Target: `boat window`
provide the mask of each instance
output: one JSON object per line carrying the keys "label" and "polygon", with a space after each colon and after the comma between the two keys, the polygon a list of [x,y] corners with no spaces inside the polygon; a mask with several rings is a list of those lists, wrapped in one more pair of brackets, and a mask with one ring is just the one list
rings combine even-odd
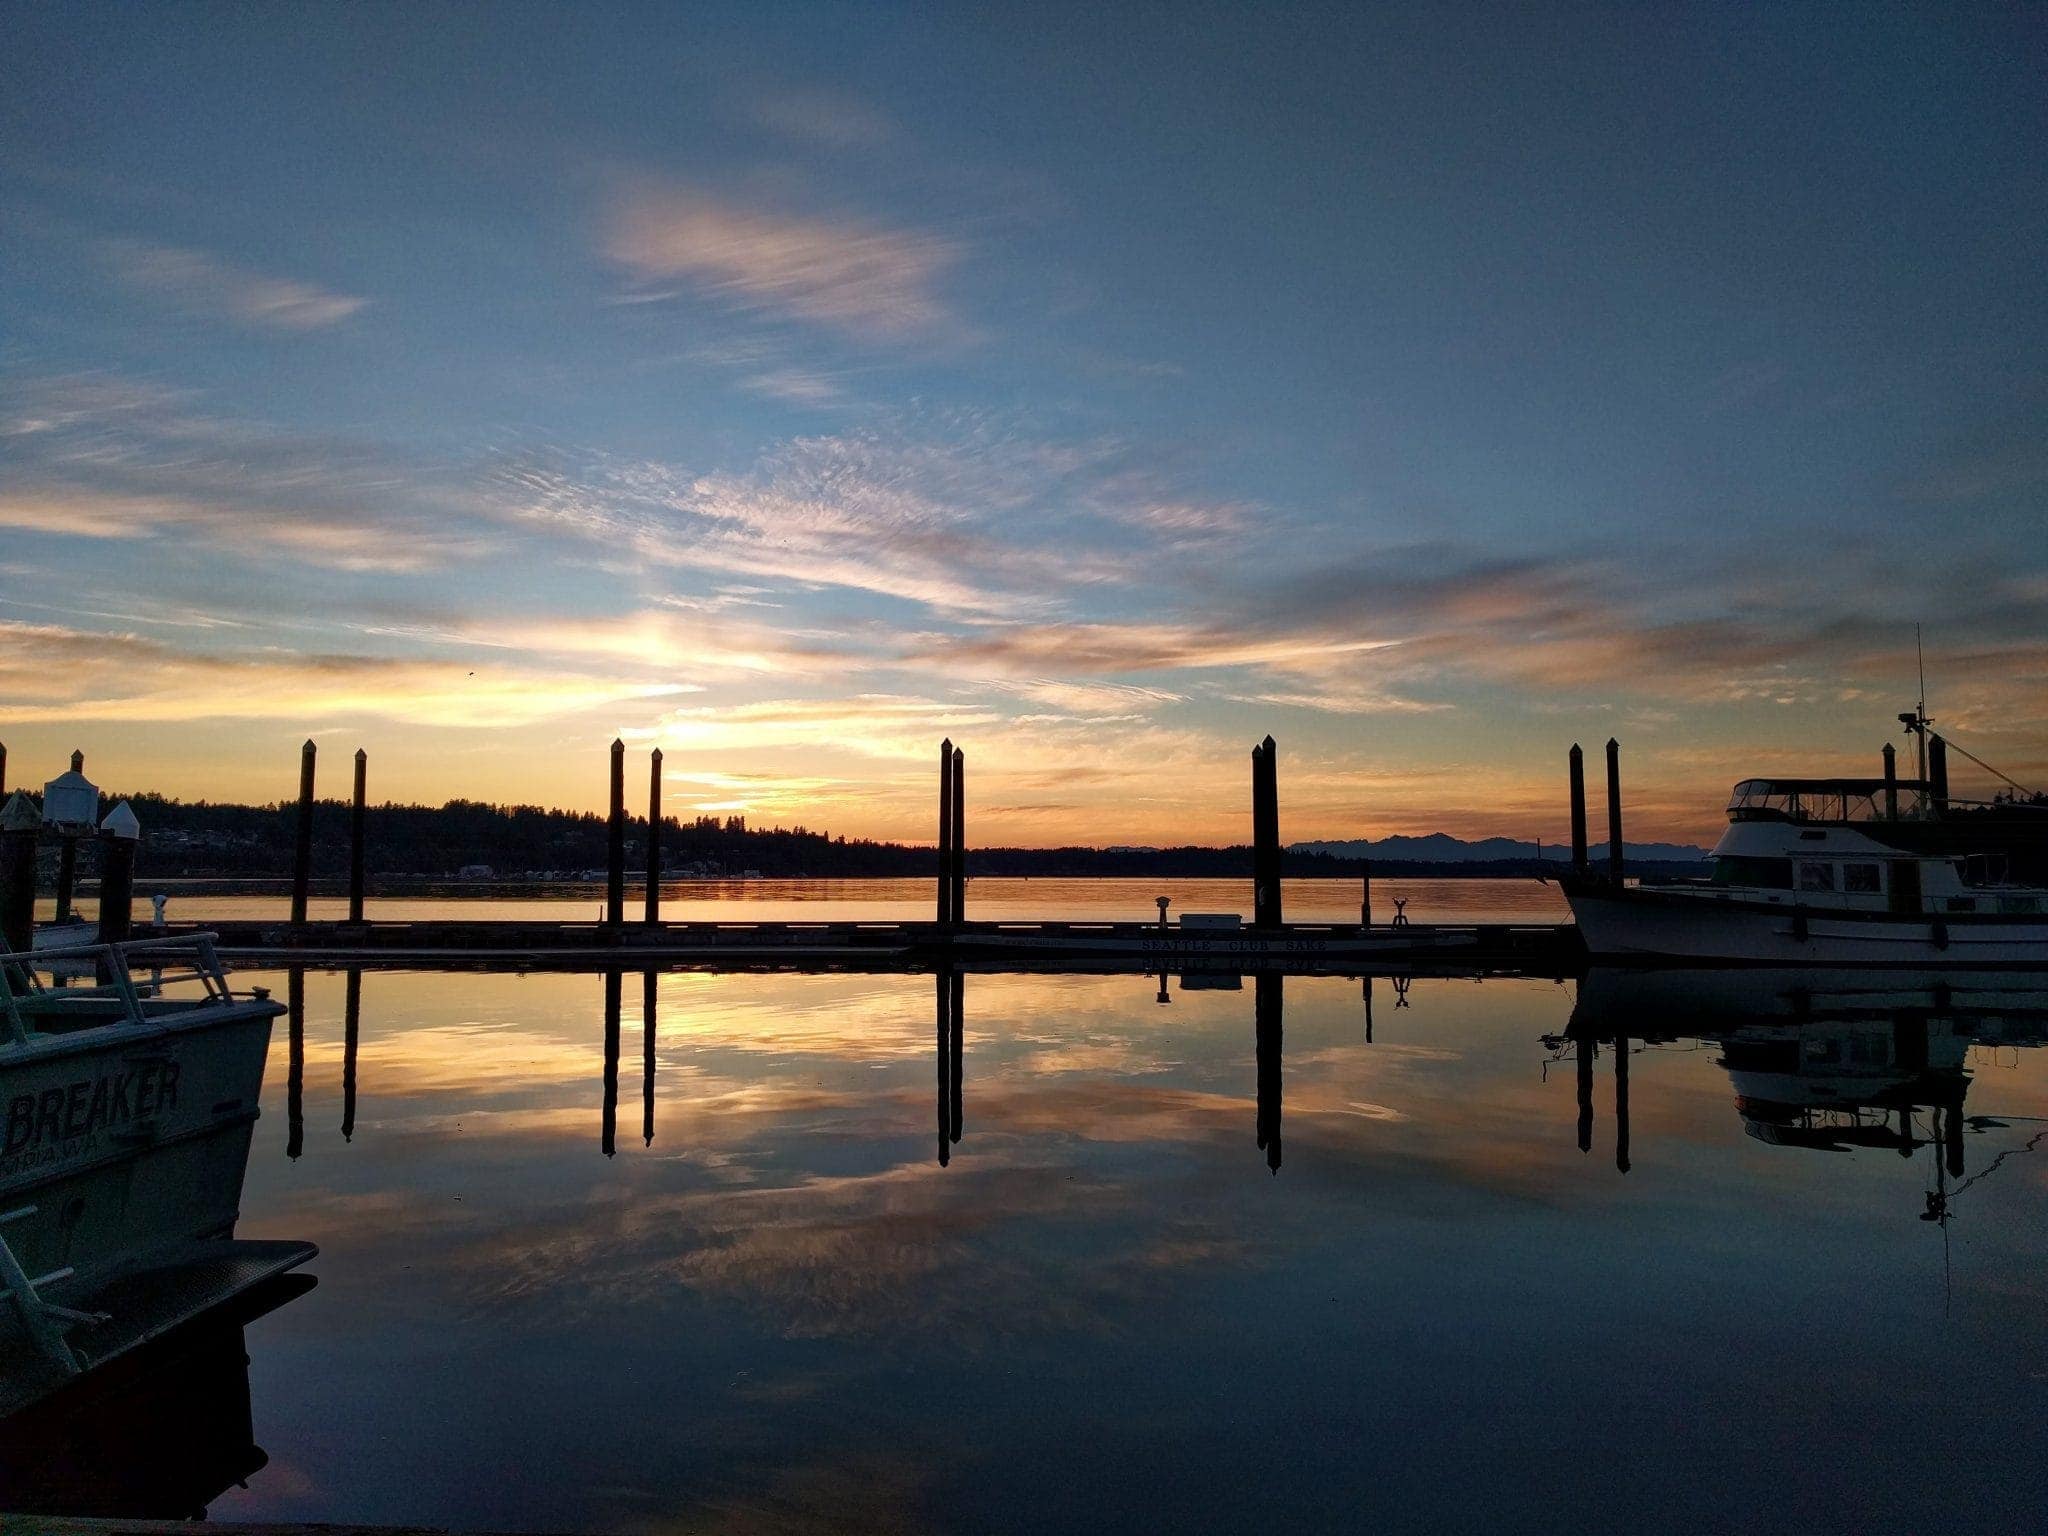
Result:
{"label": "boat window", "polygon": [[1713,880],[1717,885],[1755,887],[1788,891],[1793,885],[1791,860],[1787,859],[1723,855],[1714,859]]}
{"label": "boat window", "polygon": [[1946,902],[1946,910],[1953,912],[1973,912],[1977,910],[1977,903],[1975,898],[1967,897],[1949,897]]}
{"label": "boat window", "polygon": [[1833,891],[1835,887],[1833,864],[1802,861],[1798,867],[1798,888],[1803,891]]}
{"label": "boat window", "polygon": [[1882,885],[1879,865],[1872,863],[1852,863],[1843,865],[1843,891],[1855,893],[1876,893],[1881,891]]}
{"label": "boat window", "polygon": [[2006,913],[2037,913],[2040,909],[2039,898],[2032,896],[2000,897],[1999,910]]}

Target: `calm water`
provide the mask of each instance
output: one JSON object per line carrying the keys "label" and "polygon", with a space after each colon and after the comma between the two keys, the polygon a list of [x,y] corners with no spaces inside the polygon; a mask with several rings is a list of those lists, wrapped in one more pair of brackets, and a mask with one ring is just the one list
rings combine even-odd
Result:
{"label": "calm water", "polygon": [[[351,1139],[344,1138],[345,977],[306,975],[299,1091],[281,1020],[246,1187],[241,1235],[316,1240],[318,1287],[248,1327],[254,1433],[270,1465],[212,1503],[214,1518],[392,1522],[487,1528],[1035,1531],[1055,1528],[2038,1529],[2048,1433],[2048,1140],[2048,1051],[2034,1050],[2048,994],[1996,1005],[1987,1045],[1896,1025],[1874,1006],[1792,1033],[1819,1095],[1900,1097],[1914,1139],[1943,1136],[1956,1091],[1965,1094],[1954,1172],[1936,1147],[1883,1144],[1897,1114],[1840,1111],[1826,1151],[1721,1064],[1733,1051],[1687,1033],[1729,1005],[1692,987],[1620,994],[1586,1027],[1675,1034],[1628,1054],[1629,1171],[1618,1171],[1615,1051],[1565,1040],[1578,988],[1538,981],[1376,981],[1370,1044],[1361,982],[1326,977],[1194,991],[1145,977],[963,976],[957,1090],[944,984],[928,976],[667,974],[621,981],[615,1107],[608,1114],[604,977],[374,972],[361,978]],[[1894,1040],[1934,1060],[1925,1092],[1873,1068]],[[1921,1220],[1937,1185],[1953,1199],[1947,1224]]]}

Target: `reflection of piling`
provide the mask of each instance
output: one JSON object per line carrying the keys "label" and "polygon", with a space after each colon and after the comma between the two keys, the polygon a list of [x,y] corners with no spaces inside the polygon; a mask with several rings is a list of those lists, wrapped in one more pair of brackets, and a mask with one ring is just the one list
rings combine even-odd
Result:
{"label": "reflection of piling", "polygon": [[345,1141],[351,1141],[355,1124],[357,1097],[357,1071],[360,1025],[360,1010],[362,974],[360,969],[351,969],[345,974],[344,1043],[342,1074],[342,1132]]}
{"label": "reflection of piling", "polygon": [[0,949],[18,953],[29,953],[32,943],[37,866],[36,859],[40,820],[38,810],[25,793],[15,792],[0,809]]}
{"label": "reflection of piling", "polygon": [[936,918],[940,926],[949,926],[956,918],[952,903],[954,887],[952,876],[953,800],[955,782],[953,767],[954,748],[949,738],[942,742],[939,751],[940,781],[940,796],[938,818],[938,851]]}
{"label": "reflection of piling", "polygon": [[1573,871],[1583,874],[1587,870],[1589,861],[1583,751],[1579,744],[1574,743],[1569,752],[1571,859]]}
{"label": "reflection of piling", "polygon": [[1373,976],[1369,973],[1363,977],[1362,987],[1364,1008],[1365,1043],[1369,1045],[1373,1043],[1373,1015],[1374,995]]}
{"label": "reflection of piling", "polygon": [[624,743],[616,737],[610,748],[610,767],[606,923],[615,931],[622,925],[624,920],[624,848],[625,842]]}
{"label": "reflection of piling", "polygon": [[951,1053],[951,980],[948,967],[935,972],[935,1032],[937,1147],[938,1162],[942,1168],[949,1164],[951,1143],[951,1092],[950,1075]]}
{"label": "reflection of piling", "polygon": [[950,1141],[955,1144],[960,1143],[964,1128],[963,1106],[964,1028],[963,1013],[964,973],[955,970],[950,977],[949,995],[950,1067]]}
{"label": "reflection of piling", "polygon": [[293,882],[290,921],[295,926],[303,926],[307,921],[311,871],[315,779],[316,743],[310,738],[302,744],[300,781],[295,833]]}
{"label": "reflection of piling", "polygon": [[1580,1033],[1576,1042],[1576,1073],[1578,1116],[1578,1147],[1583,1154],[1591,1149],[1594,1114],[1593,1103],[1593,1041],[1588,1034]]}
{"label": "reflection of piling", "polygon": [[1609,879],[1616,889],[1623,887],[1625,874],[1618,741],[1611,737],[1606,744],[1606,766],[1609,855]]}
{"label": "reflection of piling", "polygon": [[1252,750],[1253,818],[1254,926],[1265,929],[1282,925],[1281,864],[1277,795],[1277,746],[1270,734]]}
{"label": "reflection of piling", "polygon": [[643,1130],[643,1145],[651,1146],[655,1125],[655,1085],[657,1034],[657,973],[651,969],[643,973],[643,1081],[642,1086]]}
{"label": "reflection of piling", "polygon": [[1630,1169],[1629,1048],[1627,1034],[1618,1032],[1615,1041],[1614,1083],[1616,1127],[1616,1168],[1625,1175]]}
{"label": "reflection of piling", "polygon": [[303,1108],[305,995],[303,967],[293,967],[288,974],[288,1002],[287,1157],[297,1160],[303,1152],[304,1128]]}
{"label": "reflection of piling", "polygon": [[1964,1126],[1961,1101],[1962,1085],[1958,1082],[1956,1100],[1944,1107],[1943,1139],[1946,1168],[1949,1176],[1959,1178],[1965,1173]]}
{"label": "reflection of piling", "polygon": [[601,1150],[607,1158],[615,1156],[622,979],[620,971],[608,970],[604,979],[604,1054]]}
{"label": "reflection of piling", "polygon": [[1255,977],[1255,1007],[1257,1114],[1257,1143],[1265,1151],[1268,1168],[1276,1174],[1282,1163],[1281,1117],[1282,1113],[1283,977],[1280,973],[1262,972]]}
{"label": "reflection of piling", "polygon": [[662,874],[662,839],[661,782],[663,754],[658,747],[651,752],[644,914],[646,923],[651,927],[659,923],[660,898]]}
{"label": "reflection of piling", "polygon": [[350,854],[349,860],[348,917],[349,923],[360,923],[364,920],[365,874],[366,790],[367,755],[365,750],[358,748],[354,758],[354,772],[349,825]]}

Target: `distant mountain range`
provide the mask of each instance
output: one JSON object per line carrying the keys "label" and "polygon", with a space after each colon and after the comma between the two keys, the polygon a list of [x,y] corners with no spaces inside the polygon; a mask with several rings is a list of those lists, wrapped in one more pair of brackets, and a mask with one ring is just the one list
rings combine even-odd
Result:
{"label": "distant mountain range", "polygon": [[[1538,859],[1539,851],[1537,843],[1500,837],[1468,841],[1441,833],[1418,836],[1392,836],[1380,839],[1298,842],[1287,845],[1291,852],[1324,854],[1336,858],[1370,858],[1392,862],[1463,863]],[[1626,860],[1666,863],[1697,862],[1707,857],[1707,851],[1694,846],[1658,842],[1623,843]],[[1544,843],[1539,854],[1544,862],[1568,863],[1571,851],[1567,845]],[[1607,859],[1607,845],[1603,842],[1589,849],[1591,861],[1598,863]]]}

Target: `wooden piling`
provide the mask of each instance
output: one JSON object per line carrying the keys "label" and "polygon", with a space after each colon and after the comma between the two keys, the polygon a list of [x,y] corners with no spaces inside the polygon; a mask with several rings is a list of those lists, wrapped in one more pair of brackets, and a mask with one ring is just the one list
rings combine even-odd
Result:
{"label": "wooden piling", "polygon": [[341,1129],[345,1142],[351,1141],[356,1118],[357,1096],[357,1070],[359,1043],[362,971],[358,967],[346,972],[344,1019],[344,1047],[342,1069],[342,1120]]}
{"label": "wooden piling", "polygon": [[1609,879],[1617,890],[1624,885],[1625,865],[1622,823],[1618,741],[1611,737],[1606,744],[1606,766],[1609,854]]}
{"label": "wooden piling", "polygon": [[953,747],[948,737],[939,748],[940,768],[940,794],[938,834],[937,921],[941,926],[949,926],[954,920],[951,897],[953,893],[951,847],[954,825],[952,799],[954,790]]}
{"label": "wooden piling", "polygon": [[25,793],[15,792],[0,809],[0,949],[17,953],[28,953],[32,946],[40,818],[37,809]]}
{"label": "wooden piling", "polygon": [[644,921],[651,927],[659,924],[662,872],[662,834],[661,783],[663,754],[658,747],[651,752],[644,908]]}
{"label": "wooden piling", "polygon": [[949,876],[952,882],[951,917],[956,925],[965,922],[964,774],[964,751],[956,746],[952,754],[951,771]]}
{"label": "wooden piling", "polygon": [[1890,821],[1896,821],[1898,813],[1896,752],[1892,743],[1886,742],[1882,749],[1882,756],[1885,803],[1885,818]]}
{"label": "wooden piling", "polygon": [[1589,862],[1583,752],[1580,744],[1574,743],[1569,752],[1571,858],[1573,871],[1584,874]]}
{"label": "wooden piling", "polygon": [[615,739],[610,748],[610,780],[606,922],[614,931],[624,924],[624,845],[625,841],[624,746],[622,739]]}
{"label": "wooden piling", "polygon": [[[54,921],[59,924],[66,923],[72,918],[76,876],[77,844],[75,835],[65,834],[60,841],[54,914]],[[83,752],[75,749],[70,756],[70,771],[82,774]]]}
{"label": "wooden piling", "polygon": [[6,790],[7,750],[4,743],[0,743],[0,801],[4,801]]}
{"label": "wooden piling", "polygon": [[1360,924],[1362,928],[1370,928],[1372,924],[1372,871],[1370,858],[1364,858],[1362,862],[1361,887],[1361,909]]}
{"label": "wooden piling", "polygon": [[124,801],[108,818],[102,832],[103,848],[98,915],[99,943],[106,944],[124,942],[131,936],[135,861],[139,842],[139,832],[132,811]]}
{"label": "wooden piling", "polygon": [[307,922],[311,867],[316,755],[316,744],[310,737],[302,745],[300,780],[294,850],[294,867],[290,922],[295,926],[302,926]]}
{"label": "wooden piling", "polygon": [[1945,814],[1948,809],[1949,787],[1947,753],[1947,745],[1944,738],[1938,734],[1930,734],[1928,745],[1929,794],[1935,814]]}
{"label": "wooden piling", "polygon": [[367,757],[365,749],[358,748],[354,760],[354,774],[349,827],[350,848],[349,865],[348,917],[349,923],[361,923],[364,918],[365,871],[366,779]]}
{"label": "wooden piling", "polygon": [[1277,796],[1277,745],[1270,734],[1253,751],[1254,927],[1273,928],[1282,925],[1281,868]]}

